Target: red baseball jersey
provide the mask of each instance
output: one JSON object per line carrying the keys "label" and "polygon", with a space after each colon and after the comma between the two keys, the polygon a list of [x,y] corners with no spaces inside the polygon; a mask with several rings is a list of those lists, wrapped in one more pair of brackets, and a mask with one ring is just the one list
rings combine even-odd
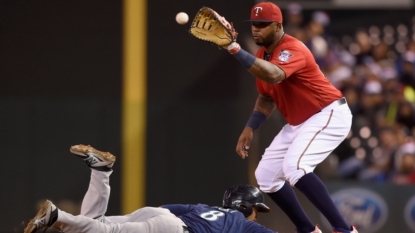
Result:
{"label": "red baseball jersey", "polygon": [[[269,84],[257,78],[256,81],[258,92],[264,95],[272,97],[281,114],[290,125],[299,125],[326,106],[339,99],[343,96],[341,92],[333,86],[320,70],[310,50],[299,40],[289,35],[285,34],[270,56],[268,60],[272,63],[280,67],[286,74],[286,79],[277,84]],[[256,57],[264,59],[264,49],[263,47],[256,53]]]}

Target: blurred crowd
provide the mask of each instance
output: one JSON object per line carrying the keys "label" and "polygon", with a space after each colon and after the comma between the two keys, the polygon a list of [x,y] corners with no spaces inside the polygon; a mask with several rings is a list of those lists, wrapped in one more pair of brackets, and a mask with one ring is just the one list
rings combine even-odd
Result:
{"label": "blurred crowd", "polygon": [[313,53],[323,73],[337,88],[341,90],[346,98],[354,117],[351,131],[346,139],[332,154],[330,160],[337,178],[373,182],[392,182],[398,184],[415,184],[415,16],[411,19],[398,25],[372,25],[365,28],[356,29],[353,35],[332,36],[325,30],[330,23],[330,18],[328,13],[321,11],[314,11],[308,21],[304,22],[303,12],[300,5],[293,3],[287,9],[284,26],[285,32],[301,40]]}

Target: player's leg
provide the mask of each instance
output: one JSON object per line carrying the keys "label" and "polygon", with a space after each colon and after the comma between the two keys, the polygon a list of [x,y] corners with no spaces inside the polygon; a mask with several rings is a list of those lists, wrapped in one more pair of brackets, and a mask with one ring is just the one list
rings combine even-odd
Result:
{"label": "player's leg", "polygon": [[107,210],[108,203],[110,195],[109,177],[112,171],[104,172],[91,169],[91,174],[90,183],[87,191],[83,199],[81,207],[81,215],[92,218],[103,218]]}
{"label": "player's leg", "polygon": [[90,146],[82,145],[71,146],[70,151],[78,156],[84,160],[91,169],[91,175],[88,190],[85,195],[82,203],[81,210],[81,215],[92,218],[98,218],[103,217],[106,212],[109,199],[110,195],[110,191],[109,178],[112,172],[112,167],[116,159],[111,153],[99,151]]}
{"label": "player's leg", "polygon": [[81,215],[75,216],[60,210],[50,201],[46,201],[41,207],[39,211],[33,219],[29,223],[23,233],[32,233],[48,228],[52,228],[68,233],[131,233],[135,232],[150,233],[166,233],[170,232],[177,233],[183,233],[183,226],[181,220],[172,214],[157,215],[142,222],[130,222],[122,224],[107,224],[91,218]]}
{"label": "player's leg", "polygon": [[[107,169],[109,164],[111,168],[115,160],[114,156],[107,152],[101,152],[89,146],[78,145],[71,147],[71,152],[83,158],[91,168],[91,176],[88,190],[84,197],[81,208],[81,215],[97,219],[105,223],[115,223],[138,222],[165,213],[170,213],[168,210],[159,208],[142,208],[133,212],[133,213],[127,215],[113,216],[104,216],[107,209],[107,205],[109,200],[110,192],[109,178],[113,170]],[[98,170],[88,162],[92,158],[102,161],[98,167]]]}
{"label": "player's leg", "polygon": [[345,138],[350,130],[352,117],[346,104],[341,106],[337,106],[328,109],[326,108],[312,117],[299,127],[296,137],[287,152],[286,158],[284,161],[284,172],[288,181],[302,192],[320,211],[328,220],[334,228],[341,232],[350,232],[353,230],[350,224],[347,223],[338,211],[331,198],[328,191],[323,183],[313,172],[316,166],[322,162]]}
{"label": "player's leg", "polygon": [[[288,182],[285,181],[285,176],[283,170],[283,163],[286,152],[295,136],[295,132],[291,126],[286,125],[274,139],[270,146],[265,151],[255,173],[256,178],[261,190],[269,195],[274,202],[279,206],[295,225],[298,232],[305,233],[313,232],[315,228],[314,224],[309,219],[302,208],[298,200],[294,191]],[[315,231],[318,233],[321,231]]]}
{"label": "player's leg", "polygon": [[183,233],[183,226],[180,220],[175,216],[171,214],[169,215],[162,215],[154,216],[141,222],[112,223],[108,224],[81,215],[77,216],[72,215],[59,210],[58,215],[58,220],[59,226],[58,230],[68,233],[133,233],[137,232],[144,233]]}

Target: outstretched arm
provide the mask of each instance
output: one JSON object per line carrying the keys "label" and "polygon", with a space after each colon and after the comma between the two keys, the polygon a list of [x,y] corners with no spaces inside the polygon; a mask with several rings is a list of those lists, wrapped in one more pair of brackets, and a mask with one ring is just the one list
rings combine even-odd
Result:
{"label": "outstretched arm", "polygon": [[241,48],[239,44],[234,42],[227,47],[229,53],[233,55],[251,74],[260,79],[266,82],[271,84],[278,83],[285,79],[286,75],[284,71],[278,66],[272,63],[262,59],[257,58],[251,54]]}
{"label": "outstretched arm", "polygon": [[285,79],[286,75],[284,71],[278,66],[272,63],[265,60],[259,59],[257,58],[251,68],[248,69],[249,72],[256,77],[266,82],[271,84],[278,83]]}

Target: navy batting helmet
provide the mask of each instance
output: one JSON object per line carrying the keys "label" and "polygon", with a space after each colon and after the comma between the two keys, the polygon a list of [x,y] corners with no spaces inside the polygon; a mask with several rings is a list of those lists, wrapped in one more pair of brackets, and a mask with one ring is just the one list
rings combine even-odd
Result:
{"label": "navy batting helmet", "polygon": [[245,217],[251,216],[253,209],[252,211],[252,206],[256,206],[259,212],[269,212],[272,210],[263,203],[264,199],[263,193],[257,188],[253,186],[245,184],[235,185],[227,189],[224,194],[223,199],[223,207],[226,208],[237,210],[243,213]]}

